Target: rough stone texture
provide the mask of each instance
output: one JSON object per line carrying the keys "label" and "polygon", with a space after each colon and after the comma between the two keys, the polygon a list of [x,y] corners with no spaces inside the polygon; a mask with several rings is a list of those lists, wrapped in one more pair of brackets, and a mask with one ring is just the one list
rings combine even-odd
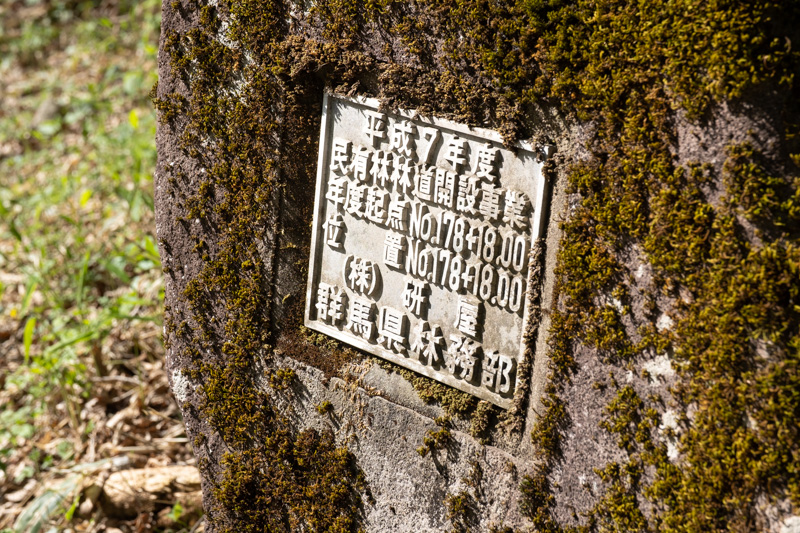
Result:
{"label": "rough stone texture", "polygon": [[[657,246],[626,234],[619,242],[601,242],[617,230],[597,227],[631,222],[636,212],[605,216],[602,207],[631,204],[622,181],[639,170],[634,157],[617,153],[628,146],[603,129],[617,109],[602,108],[585,121],[557,109],[557,102],[522,105],[514,112],[532,139],[552,139],[559,151],[548,167],[552,187],[550,213],[543,249],[540,333],[531,340],[532,369],[514,416],[505,419],[490,410],[485,433],[471,430],[480,409],[466,409],[445,422],[448,399],[440,395],[427,402],[413,377],[302,331],[317,145],[323,89],[377,97],[389,107],[405,101],[401,94],[418,90],[412,69],[445,68],[444,36],[433,34],[432,12],[402,5],[389,22],[364,22],[357,38],[348,34],[335,60],[293,65],[306,76],[286,83],[304,87],[307,98],[273,105],[269,118],[279,125],[303,117],[290,138],[265,133],[264,145],[279,154],[280,170],[292,179],[277,180],[262,208],[270,215],[250,228],[266,278],[259,290],[269,301],[257,311],[266,317],[267,341],[251,355],[255,387],[270,399],[296,435],[309,428],[333,433],[337,445],[348,449],[365,480],[357,525],[369,532],[466,530],[489,531],[493,526],[554,531],[589,523],[588,530],[652,530],[638,521],[639,512],[652,519],[666,507],[638,490],[659,478],[654,463],[641,463],[642,442],[624,443],[625,434],[637,431],[643,418],[640,408],[629,420],[610,408],[624,391],[657,407],[657,420],[641,440],[664,450],[665,461],[691,474],[706,464],[687,465],[680,454],[693,451],[684,438],[704,406],[682,405],[674,395],[675,387],[691,376],[694,352],[677,357],[672,344],[652,343],[630,355],[622,352],[651,335],[679,343],[686,331],[705,326],[715,334],[725,317],[711,317],[709,325],[684,323],[687,310],[702,296],[666,274],[673,265],[653,265]],[[224,220],[186,218],[185,197],[198,193],[209,170],[187,152],[207,145],[180,146],[187,118],[181,113],[158,127],[159,162],[156,177],[157,233],[166,269],[168,369],[201,465],[210,531],[245,531],[220,513],[220,485],[226,469],[221,460],[233,447],[203,413],[208,378],[192,371],[197,362],[226,363],[225,350],[181,334],[180,323],[194,328],[196,316],[186,287],[202,272],[204,248],[214,257],[224,230]],[[750,141],[789,175],[792,143],[777,141],[793,120],[784,96],[761,87],[766,95],[732,103],[716,100],[701,120],[690,116],[675,102],[660,102],[671,114],[643,122],[648,128],[663,119],[670,136],[666,146],[675,169],[705,164],[707,176],[691,201],[723,212],[731,195],[724,178],[731,145]],[[687,531],[710,515],[719,520],[701,531],[731,528],[789,532],[799,529],[797,514],[781,484],[749,488],[765,496],[707,511],[698,507],[697,516],[670,517],[672,530]],[[192,95],[191,77],[173,68],[166,36],[185,33],[201,24],[201,9],[188,3],[165,3],[157,96]],[[583,257],[588,279],[603,279],[589,259],[612,254],[617,271],[604,286],[590,286],[586,302],[567,301],[564,285],[579,282],[583,272],[566,262],[563,241],[570,230],[574,240],[568,245],[591,243]],[[309,49],[331,43],[319,18],[287,9],[275,17],[292,21],[286,41],[303,42]],[[761,228],[737,209],[733,211],[741,241],[758,251],[762,245],[796,240],[796,229],[778,239],[774,228]],[[385,28],[419,14],[423,52],[410,53],[407,42]],[[229,310],[213,297],[218,287],[209,287],[211,311],[221,322],[209,324],[207,336],[224,342],[233,336],[222,324]],[[774,360],[782,348],[754,335],[745,362]],[[694,236],[654,226],[673,221],[664,212],[641,223],[641,227],[666,234],[673,249]],[[598,470],[636,460],[643,470],[634,482],[624,475],[599,475]],[[584,163],[601,177],[598,183],[575,185],[574,169]],[[457,119],[453,102],[416,101],[428,113],[439,109]],[[293,369],[295,377],[286,389],[271,382],[276,369]],[[520,490],[526,478],[544,481],[546,498]],[[631,152],[659,151],[647,136],[631,141]],[[547,360],[560,340],[568,344],[569,362]],[[557,408],[564,408],[552,433],[538,431]],[[451,433],[442,445],[423,444],[445,425]],[[740,416],[735,430],[759,433],[756,422]],[[677,227],[699,225],[701,212],[688,211]],[[689,479],[686,493],[706,495],[702,479]],[[648,183],[652,212],[664,183]],[[710,495],[722,500],[740,487],[717,487]],[[249,57],[234,65],[245,87]],[[348,58],[357,50],[366,58],[360,72]],[[629,166],[609,170],[601,166],[616,156]],[[597,333],[597,310],[614,317]],[[474,81],[474,65],[459,65],[460,75]],[[586,236],[568,225],[574,220],[587,221]],[[674,260],[685,263],[706,253],[701,249]],[[603,23],[598,30],[603,51],[616,35],[602,36]],[[573,330],[564,326],[565,314],[579,317]],[[611,82],[601,76],[591,88],[599,92]],[[781,473],[783,483],[797,482],[795,471]],[[575,338],[554,338],[548,333],[557,328]],[[453,513],[455,498],[461,497],[461,512]],[[220,8],[223,30],[230,13]],[[554,433],[554,449],[542,448]],[[671,176],[669,169],[658,176],[665,183]],[[800,413],[796,399],[787,412]],[[676,179],[678,192],[685,192],[686,184]],[[601,207],[589,207],[597,194]],[[682,208],[674,198],[666,207]],[[615,104],[627,110],[624,97]],[[745,261],[727,277],[748,266]],[[238,44],[220,37],[232,49]]]}
{"label": "rough stone texture", "polygon": [[[438,404],[422,401],[409,382],[396,373],[382,369],[373,359],[346,366],[346,370],[333,369],[348,378],[331,377],[331,367],[321,370],[294,358],[277,356],[267,363],[275,368],[294,368],[297,378],[289,395],[274,394],[274,400],[295,428],[333,429],[338,444],[348,447],[365,477],[368,491],[364,498],[362,527],[369,532],[440,532],[452,524],[444,500],[468,489],[475,495],[467,506],[465,522],[478,531],[488,531],[490,527],[521,527],[528,523],[519,510],[519,486],[523,476],[530,473],[536,456],[530,441],[530,427],[535,421],[535,400],[523,416],[524,431],[497,431],[490,446],[469,435],[469,419],[453,419],[451,436],[444,449],[435,449],[423,457],[418,451],[428,434],[441,428],[434,420],[447,414]],[[213,249],[218,229],[200,220],[178,220],[186,214],[175,197],[197,190],[207,169],[198,167],[178,143],[184,119],[179,117],[175,123],[158,127],[159,164],[156,174],[157,232],[165,267],[171,272],[166,278],[166,310],[175,322],[192,319],[186,296],[187,283],[202,269],[195,250],[195,238],[199,233]],[[278,353],[298,351],[296,338],[283,334],[284,324],[296,319],[291,311],[304,305],[310,214],[314,199],[314,174],[302,176],[292,187],[275,193],[273,203],[276,213],[271,223],[253,230],[262,236],[261,258],[273,268],[271,287],[274,295],[271,322],[274,326]],[[173,390],[182,406],[189,435],[207,437],[194,449],[204,469],[205,507],[209,509],[218,505],[211,489],[222,471],[219,462],[228,447],[200,413],[202,384],[187,375],[192,362],[182,352],[185,342],[176,334],[169,339],[167,359]],[[547,225],[543,307],[551,305],[553,273],[558,245],[558,221],[564,205],[563,180],[559,177],[550,184],[555,186],[550,202],[553,215]],[[174,75],[162,41],[159,94],[191,94],[182,78]],[[162,35],[188,31],[197,21],[166,8]],[[323,91],[320,83],[317,104],[307,109],[311,125],[306,134],[317,141]],[[544,358],[536,358],[532,375],[533,399],[542,388],[547,371]],[[558,139],[559,158],[570,159],[580,129]],[[320,414],[315,407],[326,401],[333,405],[329,414]],[[316,161],[316,142],[302,157]],[[184,177],[178,183],[167,181],[179,172]],[[261,387],[272,395],[268,381],[262,380]],[[538,350],[544,350],[544,340],[539,341]],[[209,361],[219,356],[208,353]],[[549,128],[536,124],[545,133]]]}
{"label": "rough stone texture", "polygon": [[[397,376],[385,375],[370,380],[384,386],[380,396],[335,377],[325,383],[322,372],[288,359],[279,361],[296,369],[303,385],[302,398],[292,414],[295,423],[321,428],[329,426],[357,457],[369,483],[370,491],[376,503],[367,506],[365,526],[368,531],[437,532],[447,523],[443,502],[448,494],[454,494],[465,488],[475,462],[484,472],[479,488],[485,496],[478,510],[475,526],[486,531],[490,525],[504,524],[514,526],[522,525],[515,497],[520,469],[526,468],[525,462],[497,446],[482,446],[465,432],[453,431],[453,440],[444,448],[422,458],[416,449],[427,431],[437,429],[430,410],[421,405],[413,391],[404,388]],[[313,407],[326,399],[333,404],[332,414],[320,415]]]}
{"label": "rough stone texture", "polygon": [[[387,372],[371,359],[345,372],[349,380],[326,376],[326,372],[289,357],[273,359],[270,366],[295,369],[298,379],[288,399],[279,395],[275,399],[296,428],[333,429],[337,442],[348,447],[366,478],[369,497],[365,498],[362,527],[368,532],[441,532],[451,524],[445,503],[446,498],[468,489],[480,496],[468,506],[467,523],[477,531],[487,531],[492,527],[523,527],[528,523],[519,510],[519,485],[524,475],[529,474],[536,457],[530,439],[530,428],[535,422],[536,397],[543,388],[547,373],[546,360],[542,355],[533,360],[531,404],[522,416],[523,431],[500,430],[492,437],[493,445],[484,445],[470,435],[469,419],[453,419],[452,438],[444,448],[421,456],[418,450],[430,432],[441,429],[434,420],[447,414],[438,404],[422,401],[410,383],[395,372]],[[289,307],[303,298],[307,287],[305,269],[308,232],[310,208],[313,203],[313,181],[310,177],[307,185],[283,191],[275,202],[280,212],[274,226],[281,230],[263,229],[263,256],[265,264],[275,264],[273,321],[277,334],[277,353],[297,350],[295,339],[281,335],[283,321],[290,320]],[[165,191],[170,188],[164,168],[169,165],[182,168],[189,179],[178,187],[193,191],[204,172],[185,159],[176,143],[179,129],[162,126],[158,130],[159,168],[156,176],[157,232],[164,262],[173,272],[167,278],[166,301],[173,315],[189,317],[185,294],[186,283],[199,269],[190,234],[192,224],[201,225],[200,221],[176,222],[182,211]],[[201,399],[191,391],[203,385],[192,381],[182,369],[190,368],[188,360],[180,355],[181,341],[176,337],[169,347],[167,357],[173,390],[182,406],[189,435],[208,435],[204,445],[194,451],[214,472],[226,447],[220,436],[211,430],[194,405],[198,405]],[[550,217],[546,222],[546,254],[543,267],[543,308],[551,306],[559,230],[558,223],[565,204],[562,178],[551,179]],[[170,75],[166,54],[162,53],[159,90],[171,89],[180,82]],[[574,153],[572,136],[558,139],[558,157],[564,162]],[[210,491],[208,472],[204,480],[206,508],[216,505]],[[186,21],[165,17],[164,27],[179,30]],[[315,407],[324,401],[332,402],[332,414],[321,415]],[[319,106],[309,110],[312,121],[319,121]],[[481,481],[473,485],[470,478],[478,467]],[[546,339],[539,338],[538,353],[545,353]],[[204,233],[213,247],[213,232]],[[315,161],[317,153],[311,152],[306,156]],[[273,260],[271,255],[277,246],[280,251]],[[269,391],[269,383],[262,382],[263,390]],[[308,131],[313,138],[319,131]]]}

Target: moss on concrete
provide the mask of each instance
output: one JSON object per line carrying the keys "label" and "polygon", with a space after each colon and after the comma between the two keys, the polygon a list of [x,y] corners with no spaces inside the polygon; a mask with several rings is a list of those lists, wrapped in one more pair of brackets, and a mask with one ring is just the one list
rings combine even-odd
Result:
{"label": "moss on concrete", "polygon": [[[583,517],[583,530],[668,531],[748,530],[754,526],[756,497],[785,498],[800,507],[799,445],[800,319],[798,308],[798,128],[796,122],[799,8],[791,2],[686,1],[633,3],[615,0],[419,1],[321,0],[311,6],[275,1],[244,0],[210,5],[173,2],[164,9],[200,16],[195,30],[166,36],[164,47],[190,95],[162,94],[155,100],[166,128],[179,124],[183,148],[205,171],[203,183],[188,185],[181,224],[199,223],[220,238],[212,247],[198,240],[196,252],[205,266],[185,290],[193,312],[189,324],[167,324],[169,335],[191,335],[204,416],[232,449],[215,491],[221,505],[209,517],[233,531],[257,531],[261,524],[275,524],[275,530],[343,531],[357,528],[359,478],[345,452],[324,435],[292,432],[265,393],[257,391],[255,361],[270,358],[269,315],[273,297],[253,229],[271,230],[270,200],[276,188],[288,191],[315,147],[316,116],[308,116],[323,84],[344,91],[372,92],[386,103],[497,128],[510,140],[529,135],[525,114],[536,105],[557,106],[565,116],[592,124],[591,159],[569,168],[569,190],[581,199],[565,224],[557,271],[559,304],[552,317],[549,384],[533,437],[541,459],[534,474],[524,480],[522,507],[539,531],[564,531],[555,518],[550,472],[557,462],[568,422],[561,396],[576,369],[575,352],[582,344],[609,361],[634,361],[645,354],[672,349],[680,380],[673,392],[683,407],[696,409],[691,420],[683,412],[679,463],[672,463],[655,433],[661,399],[640,397],[623,386],[609,405],[603,427],[614,435],[629,459],[600,470],[607,487],[593,510]],[[749,143],[730,145],[722,169],[709,160],[680,164],[674,153],[680,120],[703,125],[719,102],[751,99],[758,93],[772,95],[781,117],[776,148],[766,154]],[[624,301],[627,293],[623,251],[635,244],[653,267],[660,293],[648,296],[675,301],[675,325],[665,333],[652,326],[636,341],[624,330],[622,310],[604,303],[609,293]],[[455,412],[469,412],[475,405],[445,386],[425,382],[416,389]],[[330,497],[328,514],[295,490],[299,486]],[[273,488],[262,480],[277,471],[287,480]],[[206,351],[217,355],[216,362],[199,362]],[[647,517],[640,506],[645,498],[653,504]],[[708,190],[721,182],[719,199]],[[220,34],[238,45],[221,45]]]}

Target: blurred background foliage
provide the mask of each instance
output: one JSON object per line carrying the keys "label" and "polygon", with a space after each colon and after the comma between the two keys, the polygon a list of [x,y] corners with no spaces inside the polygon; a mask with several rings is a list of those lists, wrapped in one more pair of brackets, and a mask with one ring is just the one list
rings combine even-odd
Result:
{"label": "blurred background foliage", "polygon": [[[154,238],[152,175],[155,165],[155,114],[148,95],[156,80],[156,60],[160,21],[159,0],[0,0],[0,499],[0,530],[27,531],[102,530],[110,526],[97,504],[81,522],[75,511],[86,499],[86,478],[75,484],[41,520],[20,524],[20,514],[64,479],[64,473],[78,465],[116,458],[117,464],[150,466],[191,459],[161,365],[162,348],[160,336],[163,289],[159,257]],[[121,530],[150,531],[156,524],[137,529],[120,522]]]}

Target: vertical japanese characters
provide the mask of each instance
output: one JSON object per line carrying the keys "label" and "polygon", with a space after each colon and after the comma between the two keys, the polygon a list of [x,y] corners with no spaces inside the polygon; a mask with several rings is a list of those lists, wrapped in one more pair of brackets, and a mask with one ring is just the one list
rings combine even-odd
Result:
{"label": "vertical japanese characters", "polygon": [[[517,360],[516,353],[503,353],[484,343],[487,309],[521,318],[524,308],[531,229],[531,200],[525,192],[502,187],[503,152],[496,143],[464,138],[429,124],[367,110],[362,112],[364,145],[336,136],[331,141],[324,193],[323,245],[345,257],[336,283],[318,281],[311,294],[315,319],[374,346],[390,356],[401,357],[450,376],[454,380],[507,397],[513,393]],[[369,258],[348,252],[347,240],[359,238],[347,231],[356,221],[382,229],[383,241],[372,243],[377,252]],[[401,276],[396,306],[382,305],[383,276]],[[452,317],[438,323],[429,322],[429,311],[439,304],[452,307],[434,315]],[[431,298],[434,287],[455,295],[445,303]],[[398,284],[386,284],[396,291]]]}

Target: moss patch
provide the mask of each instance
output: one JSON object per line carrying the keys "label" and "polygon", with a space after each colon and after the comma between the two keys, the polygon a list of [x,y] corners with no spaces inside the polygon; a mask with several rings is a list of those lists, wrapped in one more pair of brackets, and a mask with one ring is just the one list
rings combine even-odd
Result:
{"label": "moss patch", "polygon": [[[275,410],[272,395],[292,394],[294,372],[267,364],[271,360],[272,265],[267,263],[259,236],[278,231],[271,208],[277,191],[307,172],[294,158],[280,156],[285,151],[308,149],[308,95],[305,91],[319,92],[315,84],[292,84],[292,75],[276,65],[277,47],[287,35],[286,12],[283,6],[249,2],[220,3],[215,6],[175,2],[165,9],[167,17],[198,15],[199,19],[188,31],[167,33],[162,49],[169,54],[173,77],[188,88],[188,96],[161,93],[155,104],[161,111],[162,127],[174,128],[184,153],[195,165],[192,177],[174,169],[168,181],[184,214],[177,220],[192,237],[200,271],[186,283],[183,296],[189,308],[188,319],[181,320],[168,314],[167,336],[182,337],[183,359],[191,361],[185,369],[197,384],[199,417],[208,425],[210,435],[225,442],[218,467],[203,463],[215,504],[206,510],[214,531],[358,531],[364,482],[352,454],[336,444],[331,434],[307,430],[297,432],[283,415]],[[244,46],[230,49],[219,41],[223,17],[230,22],[226,31]],[[289,116],[284,123],[275,122],[275,115]],[[266,378],[272,393],[262,390]],[[212,441],[205,439],[196,444],[206,447]]]}
{"label": "moss patch", "polygon": [[[591,158],[569,169],[569,191],[580,199],[564,226],[557,273],[559,306],[552,315],[550,381],[533,437],[542,459],[535,474],[524,480],[522,508],[540,531],[560,531],[549,474],[557,462],[569,422],[562,396],[576,370],[575,352],[584,345],[606,361],[624,365],[671,348],[680,378],[673,393],[684,409],[680,438],[681,463],[671,463],[655,428],[662,401],[620,387],[607,409],[603,427],[616,436],[628,459],[599,470],[607,485],[593,510],[582,518],[584,530],[671,531],[752,530],[756,497],[785,498],[800,507],[799,455],[800,321],[798,314],[798,170],[797,83],[800,10],[793,2],[686,1],[631,3],[616,0],[422,1],[418,2],[327,0],[307,4],[248,0],[208,5],[175,2],[168,10],[199,17],[195,29],[165,37],[174,75],[188,87],[188,96],[160,91],[156,104],[166,127],[179,127],[184,150],[206,173],[202,184],[173,171],[173,193],[185,190],[183,224],[218,237],[211,246],[198,236],[194,249],[204,268],[188,284],[185,296],[192,306],[189,320],[168,323],[168,335],[186,335],[190,358],[212,352],[218,360],[193,367],[202,390],[204,416],[234,451],[215,493],[222,504],[210,519],[235,531],[255,529],[258,520],[325,531],[357,527],[357,498],[358,477],[328,436],[293,432],[255,385],[255,361],[269,359],[270,265],[264,264],[254,233],[274,230],[270,199],[278,188],[289,194],[315,152],[316,116],[321,85],[378,96],[386,103],[497,128],[510,140],[530,135],[525,113],[539,104],[557,106],[564,115],[592,124]],[[768,154],[756,142],[730,145],[723,164],[699,160],[682,166],[675,156],[680,121],[704,125],[717,103],[756,101],[760,94],[771,95],[779,137]],[[653,267],[659,292],[647,295],[651,303],[663,297],[675,303],[675,327],[662,333],[653,324],[632,340],[623,323],[630,308],[607,305],[607,295],[625,301],[630,277],[622,257],[635,244]],[[331,489],[333,512],[321,516],[312,503],[287,487],[273,493],[258,477],[278,470],[310,491]],[[461,393],[407,373],[424,398],[436,399],[453,412],[470,412],[476,403]],[[236,505],[249,498],[265,503],[251,513]],[[230,48],[219,43],[220,31],[238,45]],[[335,480],[320,474],[327,465],[340,476]],[[296,318],[285,325],[302,335]],[[646,498],[653,506],[646,516],[641,505]]]}

